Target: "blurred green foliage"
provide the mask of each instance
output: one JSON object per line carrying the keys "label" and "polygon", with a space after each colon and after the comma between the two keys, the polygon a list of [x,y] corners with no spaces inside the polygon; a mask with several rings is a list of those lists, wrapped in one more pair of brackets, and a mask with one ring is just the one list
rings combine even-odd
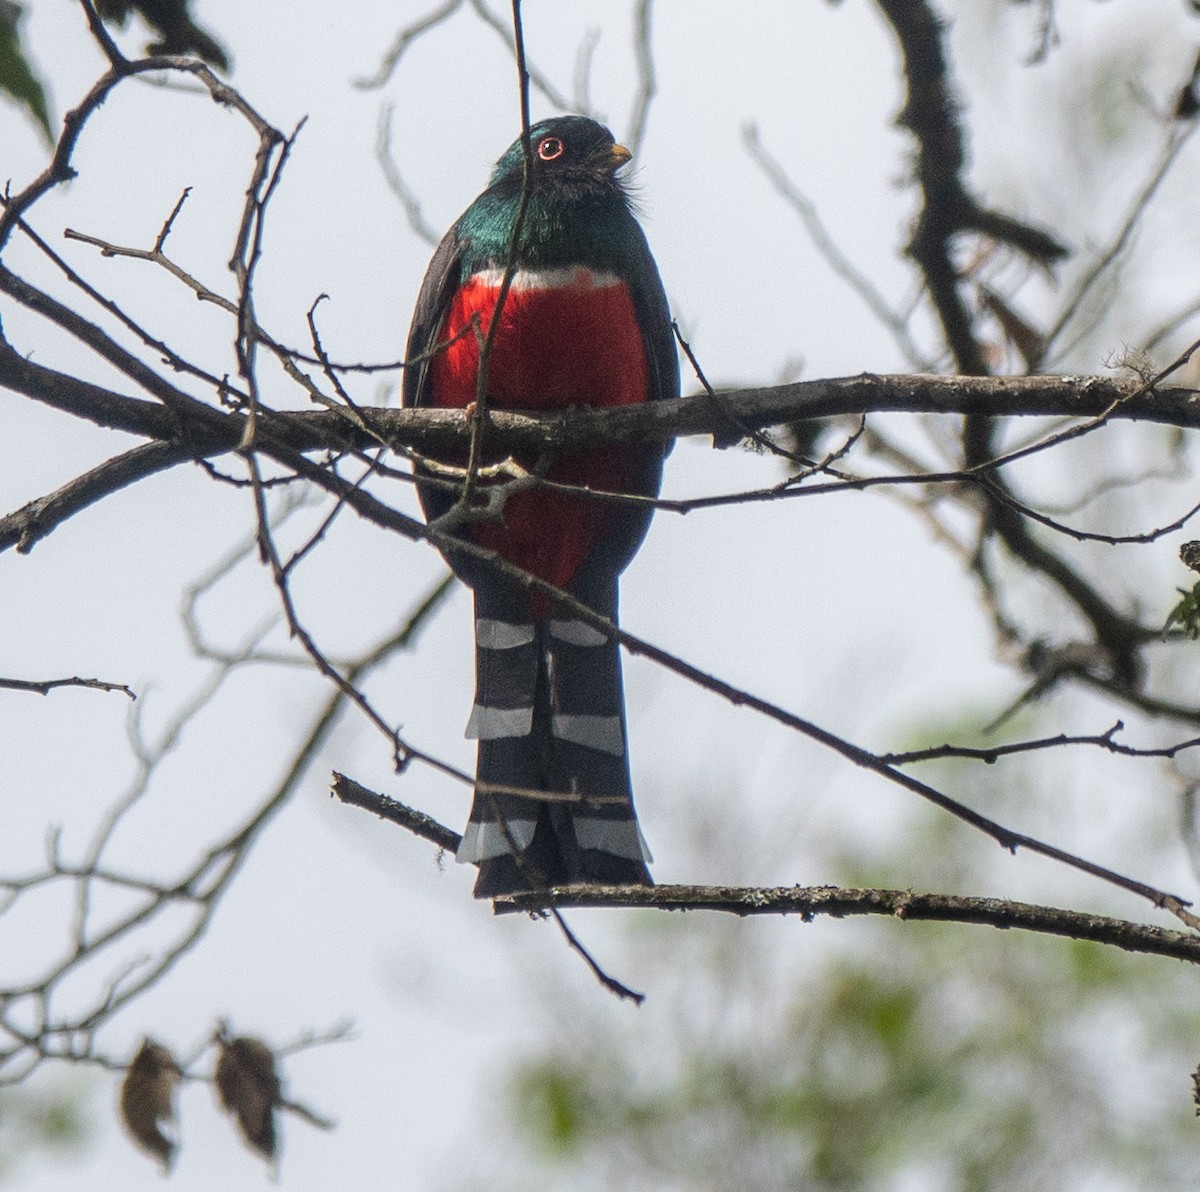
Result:
{"label": "blurred green foliage", "polygon": [[[1200,1169],[1200,1135],[1191,1106],[1189,1075],[1200,1053],[1191,971],[1081,942],[1049,940],[953,925],[842,924],[851,952],[821,959],[779,995],[777,933],[751,921],[724,925],[698,915],[665,919],[656,930],[658,961],[648,983],[658,997],[674,984],[676,1003],[663,1015],[672,1025],[670,1039],[648,1037],[639,1021],[623,1034],[580,1034],[517,1065],[510,1087],[510,1114],[533,1159],[548,1169],[538,1186],[578,1189],[626,1188],[876,1190],[920,1187],[947,1192],[1094,1186],[1163,1189],[1189,1186],[1187,1173]],[[740,934],[722,968],[670,972],[695,954],[679,937],[728,927]],[[722,1016],[694,1015],[697,1000],[708,1007],[741,1007]],[[792,937],[790,952],[804,950],[804,937]]]}
{"label": "blurred green foliage", "polygon": [[21,107],[30,115],[44,135],[48,144],[54,140],[44,87],[31,66],[21,40],[20,26],[24,16],[24,8],[15,0],[0,0],[0,90]]}
{"label": "blurred green foliage", "polygon": [[[98,0],[97,9],[101,19],[122,28],[135,12],[155,35],[146,47],[147,52],[159,54],[195,54],[223,71],[229,68],[228,54],[218,41],[192,21],[189,11],[190,0]],[[17,0],[0,0],[0,93],[7,95],[35,122],[49,145],[55,140],[46,92],[24,33],[25,6]]]}
{"label": "blurred green foliage", "polygon": [[15,1181],[20,1163],[27,1163],[39,1154],[53,1153],[65,1156],[80,1152],[90,1139],[90,1119],[87,1112],[92,1086],[76,1080],[68,1084],[60,1081],[50,1088],[37,1089],[27,1086],[0,1092],[0,1185]]}
{"label": "blurred green foliage", "polygon": [[1165,637],[1173,626],[1177,626],[1185,632],[1190,639],[1195,640],[1200,636],[1200,582],[1190,590],[1178,589],[1181,599],[1168,616],[1163,631]]}

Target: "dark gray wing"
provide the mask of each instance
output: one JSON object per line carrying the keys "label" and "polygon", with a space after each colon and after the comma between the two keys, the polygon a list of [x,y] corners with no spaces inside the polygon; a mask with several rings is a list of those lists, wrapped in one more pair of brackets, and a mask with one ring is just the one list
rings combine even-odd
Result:
{"label": "dark gray wing", "polygon": [[407,407],[426,405],[427,397],[425,392],[429,360],[424,358],[436,344],[437,336],[461,277],[462,242],[456,224],[442,239],[427,269],[417,300],[409,333],[405,358],[408,363],[403,372],[402,404]]}
{"label": "dark gray wing", "polygon": [[[416,303],[407,343],[402,384],[402,406],[417,407],[428,404],[427,383],[432,350],[436,347],[439,333],[454,295],[460,283],[461,271],[462,241],[455,224],[441,241],[427,269]],[[448,510],[454,501],[453,494],[444,488],[418,484],[418,495],[427,520],[432,520]]]}
{"label": "dark gray wing", "polygon": [[650,376],[650,400],[673,398],[680,395],[680,376],[677,350],[668,303],[658,270],[643,231],[630,213],[630,256],[625,273],[631,287],[633,302],[646,347]]}

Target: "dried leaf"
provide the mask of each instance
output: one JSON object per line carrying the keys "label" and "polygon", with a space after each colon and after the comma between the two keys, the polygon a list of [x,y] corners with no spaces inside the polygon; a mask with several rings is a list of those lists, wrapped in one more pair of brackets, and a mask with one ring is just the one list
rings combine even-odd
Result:
{"label": "dried leaf", "polygon": [[[1198,55],[1189,79],[1178,94],[1176,105],[1173,115],[1176,120],[1192,120],[1200,113],[1200,55]],[[1200,6],[1196,6],[1199,13]]]}
{"label": "dried leaf", "polygon": [[1028,369],[1033,370],[1039,368],[1047,347],[1045,336],[1026,319],[1013,310],[1006,300],[984,285],[979,284],[979,293],[984,306],[997,318],[1010,341],[1014,345]]}
{"label": "dried leaf", "polygon": [[215,1081],[222,1108],[236,1116],[242,1133],[249,1145],[270,1160],[275,1158],[277,1147],[275,1110],[281,1101],[281,1084],[276,1069],[274,1052],[261,1040],[251,1037],[228,1038],[223,1032],[217,1036],[220,1048],[215,1071]]}
{"label": "dried leaf", "polygon": [[140,1147],[159,1158],[166,1172],[170,1170],[177,1144],[162,1131],[161,1124],[176,1125],[174,1092],[181,1078],[181,1070],[172,1053],[163,1046],[146,1037],[127,1071],[120,1093],[120,1111],[123,1122]]}

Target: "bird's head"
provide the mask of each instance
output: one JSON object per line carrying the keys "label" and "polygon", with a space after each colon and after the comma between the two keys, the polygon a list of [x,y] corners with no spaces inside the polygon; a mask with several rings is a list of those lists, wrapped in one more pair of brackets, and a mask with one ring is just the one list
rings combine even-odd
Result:
{"label": "bird's head", "polygon": [[[530,128],[531,155],[537,188],[589,189],[599,187],[620,189],[620,183],[613,175],[633,157],[629,150],[616,142],[610,130],[588,117],[573,115],[543,120]],[[523,184],[525,159],[522,141],[518,138],[497,162],[490,181],[493,186],[503,183]]]}

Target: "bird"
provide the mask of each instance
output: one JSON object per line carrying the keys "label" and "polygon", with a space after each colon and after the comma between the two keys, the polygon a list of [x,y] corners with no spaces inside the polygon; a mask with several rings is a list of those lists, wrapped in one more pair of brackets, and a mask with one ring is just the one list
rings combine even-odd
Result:
{"label": "bird", "polygon": [[[475,403],[483,338],[487,336],[511,254],[515,266],[486,363],[486,407],[496,410],[545,411],[623,406],[679,396],[679,366],[666,292],[620,171],[633,156],[601,123],[582,115],[566,115],[534,123],[499,159],[484,190],[446,233],[432,259],[418,295],[407,344],[402,399],[405,406],[465,410]],[[473,805],[455,860],[477,866],[476,899],[579,883],[651,885],[651,859],[633,804],[619,645],[594,624],[488,566],[480,551],[465,552],[442,546],[450,567],[474,592],[476,691],[466,735],[478,741]],[[565,592],[615,625],[618,617],[618,578],[644,541],[654,503],[595,499],[584,493],[537,486],[508,494],[499,519],[469,518],[454,533]],[[543,476],[559,485],[652,498],[658,495],[668,444],[638,442],[575,449],[554,455]],[[462,490],[418,465],[417,492],[427,521],[434,522],[454,509]],[[466,451],[439,461],[462,469]],[[514,458],[533,471],[541,461],[517,453]],[[525,196],[516,252],[511,240]]]}

